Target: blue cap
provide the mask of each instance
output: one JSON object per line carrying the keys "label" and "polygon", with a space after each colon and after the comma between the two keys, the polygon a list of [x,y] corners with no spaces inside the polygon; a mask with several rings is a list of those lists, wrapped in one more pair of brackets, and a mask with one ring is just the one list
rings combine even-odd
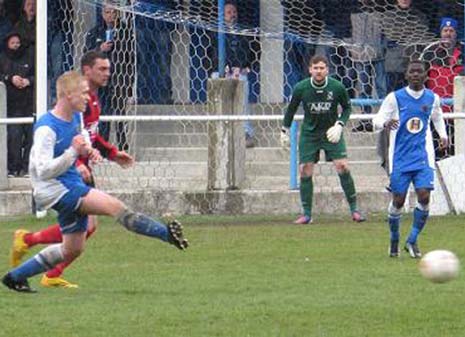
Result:
{"label": "blue cap", "polygon": [[451,27],[455,29],[457,32],[458,25],[458,21],[452,18],[448,17],[444,17],[441,19],[440,30],[441,32],[444,27]]}

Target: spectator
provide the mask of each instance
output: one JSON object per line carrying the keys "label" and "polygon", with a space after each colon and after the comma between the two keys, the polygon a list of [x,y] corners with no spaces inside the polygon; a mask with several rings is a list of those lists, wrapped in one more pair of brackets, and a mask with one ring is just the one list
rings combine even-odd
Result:
{"label": "spectator", "polygon": [[[429,32],[426,17],[422,12],[412,6],[412,0],[396,0],[395,5],[391,5],[381,10],[377,9],[376,15],[379,17],[383,35],[385,39],[385,52],[384,57],[386,80],[386,92],[394,91],[407,85],[405,75],[409,61],[419,56],[418,50],[420,45],[432,39],[433,35]],[[381,160],[381,165],[389,175],[389,157],[388,159],[389,132],[383,130],[377,137],[377,153]]]}
{"label": "spectator", "polygon": [[[381,29],[380,16],[376,13],[365,11],[360,11],[351,14],[352,30],[352,37],[348,48],[353,65],[355,74],[349,77],[354,78],[357,82],[353,84],[353,88],[358,87],[358,97],[363,98],[368,98],[373,97],[374,93],[373,87],[375,87],[378,98],[384,98],[386,95],[386,80],[384,56],[385,50],[385,40]],[[352,129],[353,132],[372,131],[373,127],[370,119],[366,121],[361,121],[359,125]],[[366,114],[371,114],[372,110],[371,106],[364,106],[361,111]],[[368,4],[369,1],[363,0],[362,4]]]}
{"label": "spectator", "polygon": [[15,31],[19,33],[21,37],[22,46],[25,48],[29,48],[34,49],[35,43],[35,24],[36,8],[36,4],[35,0],[24,0],[22,6],[22,12],[19,20],[15,26]]}
{"label": "spectator", "polygon": [[294,86],[300,81],[308,77],[309,61],[316,52],[317,45],[311,42],[318,40],[322,31],[323,23],[321,16],[321,0],[306,0],[298,3],[291,0],[281,0],[284,13],[284,22],[285,32],[290,36],[284,40],[284,54],[285,52],[284,72],[286,79],[284,85],[284,93],[285,97],[290,97]]}
{"label": "spectator", "polygon": [[[463,73],[464,68],[463,63],[463,45],[457,39],[457,32],[458,24],[457,20],[447,17],[443,17],[440,24],[440,40],[431,44],[425,48],[420,57],[428,66],[426,86],[442,98],[453,98],[454,77]],[[442,152],[439,146],[437,134],[433,133],[435,145],[436,159],[438,160],[444,158],[447,154]],[[453,121],[446,121],[446,128],[452,141],[454,128]],[[443,105],[443,112],[452,112],[453,108],[451,105]],[[450,155],[454,155],[454,149],[452,145],[449,149]],[[453,145],[453,140],[450,144]]]}
{"label": "spectator", "polygon": [[22,5],[24,1],[25,0],[3,0],[4,6],[6,13],[6,15],[13,26],[18,22],[22,12]]}
{"label": "spectator", "polygon": [[[155,20],[149,17],[136,15],[135,22],[137,28],[136,33],[137,69],[137,99],[139,104],[173,104],[174,99],[179,98],[179,93],[186,89],[177,87],[174,91],[177,96],[173,97],[173,87],[171,75],[173,47],[172,38],[176,39],[176,36],[181,32],[175,32],[175,24],[164,20]],[[174,14],[182,6],[179,1],[171,0],[149,0],[151,1],[137,2],[137,10],[143,12],[162,12],[168,15]]]}
{"label": "spectator", "polygon": [[[0,0],[0,41],[4,41],[5,37],[10,33],[13,27],[10,20],[9,19],[6,14],[5,3],[4,5],[4,0]],[[2,52],[4,47],[3,44],[0,44],[0,52]]]}
{"label": "spectator", "polygon": [[459,29],[457,30],[458,40],[463,40],[463,30],[460,26],[464,13],[463,1],[453,0],[415,0],[413,6],[420,9],[424,12],[427,17],[427,21],[429,25],[429,30],[434,33],[436,33],[439,26],[443,17],[461,18],[459,21]]}
{"label": "spectator", "polygon": [[342,3],[338,0],[326,0],[321,2],[322,17],[325,24],[325,30],[322,36],[329,36],[331,43],[331,47],[326,48],[327,56],[330,62],[330,72],[334,78],[343,83],[346,88],[348,88],[350,97],[354,97],[354,93],[350,71],[352,67],[346,46],[346,44],[352,35],[351,14],[359,10],[359,4],[357,0],[347,0]]}
{"label": "spectator", "polygon": [[[462,54],[463,46],[457,39],[457,33],[458,21],[452,18],[445,17],[441,19],[440,30],[440,40],[426,47],[421,55],[421,59],[427,63],[428,71],[427,87],[437,94],[442,98],[452,98],[453,94],[453,82],[455,77],[462,73],[463,69],[463,65]],[[444,112],[452,112],[452,106],[446,106],[442,108]]]}
{"label": "spectator", "polygon": [[426,17],[422,12],[412,7],[412,0],[397,0],[395,5],[388,8],[383,12],[380,13],[383,32],[387,39],[387,48],[385,58],[385,69],[387,77],[387,92],[394,91],[407,85],[405,78],[405,74],[409,61],[419,56],[418,48],[420,44],[424,44],[434,39],[434,34],[429,32]]}
{"label": "spectator", "polygon": [[[101,98],[103,115],[125,115],[128,103],[133,97],[133,93],[132,89],[135,79],[134,50],[134,35],[132,26],[126,24],[116,9],[110,3],[106,3],[102,8],[102,22],[94,27],[86,34],[85,51],[95,50],[103,52],[107,55],[110,60],[112,68],[111,72],[112,76],[107,87],[102,89],[99,94]],[[129,145],[126,138],[127,130],[127,123],[118,122],[116,132],[116,142],[120,150],[128,150]],[[101,133],[105,140],[108,140],[110,135],[110,123],[101,123]]]}
{"label": "spectator", "polygon": [[[255,64],[258,59],[258,48],[255,46],[256,40],[245,35],[233,34],[225,34],[225,53],[226,77],[235,78],[244,81],[246,89],[244,108],[244,114],[250,114],[250,109],[249,105],[250,101],[250,77],[258,72]],[[224,8],[224,23],[227,30],[233,30],[238,28],[238,11],[237,4],[233,1],[226,1]],[[250,148],[255,146],[253,125],[249,120],[244,123],[246,143],[246,147]],[[208,55],[213,64],[213,77],[218,76],[218,46],[211,48]],[[217,41],[213,37],[212,41]]]}
{"label": "spectator", "polygon": [[[0,56],[0,75],[7,88],[7,117],[32,117],[34,113],[34,104],[33,100],[34,90],[34,59],[30,50],[23,47],[21,41],[21,37],[18,33],[15,32],[8,34],[5,40],[5,50]],[[23,176],[28,174],[29,153],[32,143],[32,124],[14,124],[7,127],[8,157],[8,177],[14,177]]]}

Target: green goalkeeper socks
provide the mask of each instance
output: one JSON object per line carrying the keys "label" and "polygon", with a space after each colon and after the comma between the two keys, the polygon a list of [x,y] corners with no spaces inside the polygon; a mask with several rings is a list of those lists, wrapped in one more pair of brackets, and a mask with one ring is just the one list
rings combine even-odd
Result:
{"label": "green goalkeeper socks", "polygon": [[353,212],[358,209],[357,208],[356,193],[354,182],[352,177],[350,171],[348,171],[339,174],[339,179],[347,201],[349,203],[350,211]]}
{"label": "green goalkeeper socks", "polygon": [[300,180],[300,195],[301,199],[302,207],[304,211],[304,215],[309,216],[311,219],[312,211],[313,187],[313,183],[312,176],[308,177],[301,177]]}

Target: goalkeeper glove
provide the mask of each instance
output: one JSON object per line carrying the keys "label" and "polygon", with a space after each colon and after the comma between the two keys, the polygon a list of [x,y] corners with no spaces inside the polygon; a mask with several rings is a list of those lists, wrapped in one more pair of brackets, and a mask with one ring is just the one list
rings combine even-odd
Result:
{"label": "goalkeeper glove", "polygon": [[338,121],[334,124],[335,125],[328,129],[326,135],[329,142],[334,143],[338,143],[340,140],[342,134],[343,128],[343,126],[342,122]]}
{"label": "goalkeeper glove", "polygon": [[290,146],[290,131],[288,127],[283,127],[285,126],[281,127],[281,133],[280,138],[281,146],[286,149],[287,148]]}

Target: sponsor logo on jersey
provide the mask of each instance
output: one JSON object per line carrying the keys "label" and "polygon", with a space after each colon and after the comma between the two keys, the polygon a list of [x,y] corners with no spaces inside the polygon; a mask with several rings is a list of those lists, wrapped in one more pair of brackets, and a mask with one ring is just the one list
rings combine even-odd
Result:
{"label": "sponsor logo on jersey", "polygon": [[422,131],[424,126],[423,122],[420,118],[416,117],[413,117],[409,119],[406,124],[406,127],[409,132],[413,134],[416,134]]}
{"label": "sponsor logo on jersey", "polygon": [[327,113],[330,111],[332,103],[330,102],[318,102],[314,103],[310,103],[309,106],[311,113],[316,114],[320,114]]}

